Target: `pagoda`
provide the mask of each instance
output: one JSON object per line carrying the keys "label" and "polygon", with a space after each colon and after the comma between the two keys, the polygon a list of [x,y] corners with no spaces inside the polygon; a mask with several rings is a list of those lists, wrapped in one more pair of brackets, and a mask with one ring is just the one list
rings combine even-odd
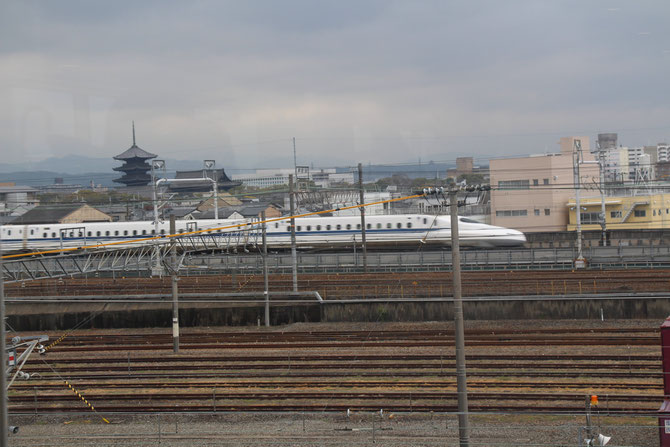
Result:
{"label": "pagoda", "polygon": [[124,184],[129,187],[140,186],[145,186],[149,184],[151,180],[151,176],[148,172],[151,170],[151,166],[146,161],[158,156],[147,152],[140,148],[136,145],[134,121],[132,126],[133,140],[133,145],[128,149],[122,153],[112,158],[125,162],[122,166],[112,168],[116,171],[120,171],[125,174],[121,177],[112,181]]}

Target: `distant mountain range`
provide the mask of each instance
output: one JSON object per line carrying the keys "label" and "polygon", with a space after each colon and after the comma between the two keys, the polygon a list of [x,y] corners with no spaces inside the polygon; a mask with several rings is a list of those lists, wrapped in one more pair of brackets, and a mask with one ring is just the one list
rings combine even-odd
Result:
{"label": "distant mountain range", "polygon": [[[86,186],[92,181],[97,184],[109,187],[120,186],[112,181],[123,174],[113,171],[113,167],[120,166],[121,162],[108,158],[97,158],[75,155],[67,155],[62,157],[52,157],[41,161],[14,163],[0,163],[0,182],[14,182],[21,185],[34,186],[44,186],[54,184],[56,178],[62,178],[64,184],[78,184]],[[202,168],[202,161],[190,161],[166,159],[166,165],[170,168],[182,170],[197,169]]]}

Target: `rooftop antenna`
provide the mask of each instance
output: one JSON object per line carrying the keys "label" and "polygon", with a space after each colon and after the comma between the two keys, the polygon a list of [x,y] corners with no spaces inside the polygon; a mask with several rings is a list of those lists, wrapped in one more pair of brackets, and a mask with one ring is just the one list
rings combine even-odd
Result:
{"label": "rooftop antenna", "polygon": [[133,146],[137,145],[136,144],[135,134],[135,130],[134,121],[132,121],[132,126],[133,142]]}

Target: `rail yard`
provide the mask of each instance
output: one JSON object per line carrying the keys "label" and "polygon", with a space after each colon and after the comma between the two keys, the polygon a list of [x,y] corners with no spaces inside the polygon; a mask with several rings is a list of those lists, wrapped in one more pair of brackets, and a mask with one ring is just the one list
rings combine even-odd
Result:
{"label": "rail yard", "polygon": [[[449,303],[453,287],[451,272],[418,272],[410,273],[316,273],[299,275],[299,290],[314,292],[321,301],[291,294],[291,275],[273,273],[269,278],[273,314],[286,307],[370,304],[377,310],[358,323],[355,316],[305,323],[298,318],[270,328],[257,327],[255,314],[230,326],[197,325],[198,317],[185,321],[180,336],[180,352],[174,353],[170,330],[127,325],[123,317],[114,317],[114,328],[98,319],[103,309],[78,314],[77,324],[45,332],[51,337],[43,355],[33,355],[22,368],[32,379],[13,383],[9,395],[9,413],[23,425],[21,433],[13,436],[14,445],[57,445],[64,441],[82,444],[130,445],[139,440],[166,445],[185,445],[197,434],[213,446],[227,438],[229,445],[312,445],[315,438],[325,445],[401,445],[409,438],[424,446],[455,442],[457,399],[454,327],[452,321],[412,321],[407,311],[391,312],[393,304]],[[551,317],[530,320],[514,318],[512,309],[500,319],[467,319],[465,332],[469,406],[476,438],[491,443],[533,420],[534,429],[556,445],[566,438],[574,440],[582,436],[585,396],[598,395],[601,403],[593,409],[603,429],[616,436],[621,445],[655,445],[657,410],[664,397],[659,327],[664,318],[613,318],[608,307],[604,314],[593,313],[580,319],[562,320]],[[485,300],[522,301],[541,307],[551,300],[570,301],[583,312],[585,300],[606,300],[652,296],[667,313],[667,269],[591,270],[548,270],[470,271],[462,273],[465,310]],[[170,278],[83,277],[20,282],[6,285],[9,321],[21,305],[42,317],[48,306],[54,313],[75,306],[126,306],[128,312],[136,312],[140,304],[160,307],[170,304]],[[264,288],[263,275],[232,273],[224,275],[182,276],[179,283],[181,305],[200,307],[200,317],[224,307],[231,311],[258,307]],[[260,427],[282,433],[278,438],[258,436]],[[45,426],[61,434],[49,442]],[[70,422],[78,426],[76,433],[61,429]]]}

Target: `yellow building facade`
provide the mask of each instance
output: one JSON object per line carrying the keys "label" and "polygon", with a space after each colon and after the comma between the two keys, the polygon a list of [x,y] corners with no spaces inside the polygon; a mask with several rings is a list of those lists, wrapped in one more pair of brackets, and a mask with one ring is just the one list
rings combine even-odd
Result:
{"label": "yellow building facade", "polygon": [[[610,230],[631,229],[670,229],[670,194],[655,194],[657,195],[614,197],[605,197],[606,211],[605,216],[606,228]],[[600,198],[580,199],[581,215],[581,226],[583,231],[594,230],[601,230],[600,217],[602,203]],[[569,218],[568,231],[576,231],[576,220],[575,199],[570,199],[567,204]]]}

